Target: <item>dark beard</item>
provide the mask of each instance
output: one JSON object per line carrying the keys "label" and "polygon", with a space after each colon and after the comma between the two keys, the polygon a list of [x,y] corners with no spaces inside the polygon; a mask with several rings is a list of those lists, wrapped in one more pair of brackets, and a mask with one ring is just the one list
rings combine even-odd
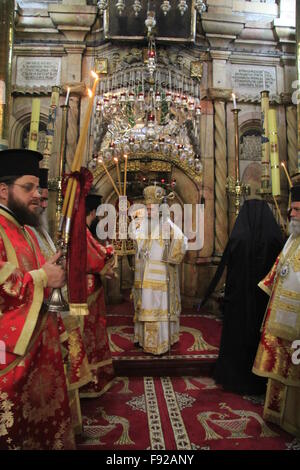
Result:
{"label": "dark beard", "polygon": [[32,212],[25,206],[14,198],[10,192],[8,196],[7,206],[13,213],[20,225],[27,225],[38,228],[40,224],[39,215]]}

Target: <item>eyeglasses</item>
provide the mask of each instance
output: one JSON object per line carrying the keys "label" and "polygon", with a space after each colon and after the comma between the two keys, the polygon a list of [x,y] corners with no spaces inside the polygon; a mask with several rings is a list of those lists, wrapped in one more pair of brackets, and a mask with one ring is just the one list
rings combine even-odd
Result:
{"label": "eyeglasses", "polygon": [[42,191],[42,189],[41,188],[33,183],[29,183],[21,184],[13,183],[13,185],[16,185],[21,187],[27,193],[35,193],[33,192],[38,191],[40,195]]}

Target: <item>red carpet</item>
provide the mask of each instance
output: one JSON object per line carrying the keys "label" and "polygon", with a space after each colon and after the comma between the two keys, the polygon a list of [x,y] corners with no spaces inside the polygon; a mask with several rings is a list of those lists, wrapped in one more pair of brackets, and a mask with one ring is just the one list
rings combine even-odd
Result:
{"label": "red carpet", "polygon": [[276,426],[264,423],[262,419],[262,399],[243,397],[222,391],[210,378],[180,378],[158,377],[130,378],[124,377],[116,379],[116,383],[100,399],[82,400],[82,407],[84,426],[84,434],[78,440],[78,449],[109,450],[177,450],[223,450],[269,450],[300,449],[300,442]]}
{"label": "red carpet", "polygon": [[[220,319],[210,315],[201,315],[197,314],[191,309],[184,309],[180,317],[180,341],[176,344],[172,346],[170,358],[197,360],[202,359],[206,361],[215,361],[218,355],[218,349],[220,341],[221,329],[221,323]],[[133,341],[133,333],[134,329],[133,324],[133,307],[131,302],[125,301],[121,305],[113,306],[108,306],[107,321],[108,332],[110,340],[110,346],[114,360],[123,359],[147,359],[151,358],[156,359],[153,355],[146,353],[139,347],[134,346]]]}

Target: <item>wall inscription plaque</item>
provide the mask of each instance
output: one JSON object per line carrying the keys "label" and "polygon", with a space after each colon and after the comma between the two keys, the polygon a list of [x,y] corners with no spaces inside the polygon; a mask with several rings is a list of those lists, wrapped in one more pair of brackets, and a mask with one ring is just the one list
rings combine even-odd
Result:
{"label": "wall inscription plaque", "polygon": [[29,87],[40,86],[52,86],[60,84],[60,80],[61,58],[40,58],[18,57],[17,63],[16,86],[25,86]]}
{"label": "wall inscription plaque", "polygon": [[232,89],[238,91],[242,93],[252,94],[256,95],[263,90],[269,90],[271,94],[276,94],[277,90],[276,77],[276,71],[274,67],[264,68],[257,66],[247,66],[232,64]]}

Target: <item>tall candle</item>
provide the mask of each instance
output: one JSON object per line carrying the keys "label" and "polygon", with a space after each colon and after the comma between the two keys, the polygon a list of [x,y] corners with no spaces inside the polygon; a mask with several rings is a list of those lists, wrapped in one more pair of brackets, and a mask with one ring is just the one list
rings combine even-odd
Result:
{"label": "tall candle", "polygon": [[262,120],[261,151],[262,152],[261,157],[262,170],[261,179],[261,186],[262,190],[269,191],[269,184],[270,176],[269,172],[270,154],[269,129],[268,119],[269,103],[269,92],[265,90],[261,92],[261,116]]}
{"label": "tall candle", "polygon": [[281,162],[281,165],[283,168],[288,181],[289,187],[290,188],[294,187],[293,186],[293,184],[290,177],[286,167],[284,163],[285,162]]}
{"label": "tall candle", "polygon": [[[83,156],[83,152],[86,141],[87,134],[92,112],[93,106],[93,100],[96,90],[97,85],[99,78],[95,73],[94,75],[95,79],[92,91],[89,89],[89,95],[90,97],[86,113],[83,121],[83,125],[80,131],[80,136],[77,145],[71,169],[72,172],[79,171],[80,169]],[[68,209],[67,217],[71,218],[73,207],[73,203],[75,199],[76,187],[77,186],[76,181],[70,178],[67,186],[62,212],[63,217]]]}
{"label": "tall candle", "polygon": [[65,105],[67,106],[69,101],[70,91],[70,87],[67,87],[67,92],[65,101]]}
{"label": "tall candle", "polygon": [[115,156],[114,161],[116,165],[117,172],[118,182],[119,190],[120,194],[122,192],[121,187],[120,173],[119,169],[118,158],[116,158]]}
{"label": "tall candle", "polygon": [[98,160],[102,165],[108,177],[111,182],[114,189],[117,195],[120,196],[120,194],[116,186],[114,181],[111,176],[103,160],[102,159],[98,159]]}
{"label": "tall candle", "polygon": [[127,162],[128,158],[126,154],[124,154],[125,163],[124,168],[124,196],[126,196],[126,192],[127,178]]}
{"label": "tall candle", "polygon": [[37,150],[38,140],[39,127],[40,109],[40,99],[38,98],[33,98],[32,103],[32,108],[31,119],[29,136],[29,140],[28,149],[31,150]]}
{"label": "tall candle", "polygon": [[280,167],[279,163],[278,140],[277,131],[276,110],[274,109],[269,109],[268,114],[269,133],[270,147],[271,174],[272,188],[272,196],[280,196]]}

